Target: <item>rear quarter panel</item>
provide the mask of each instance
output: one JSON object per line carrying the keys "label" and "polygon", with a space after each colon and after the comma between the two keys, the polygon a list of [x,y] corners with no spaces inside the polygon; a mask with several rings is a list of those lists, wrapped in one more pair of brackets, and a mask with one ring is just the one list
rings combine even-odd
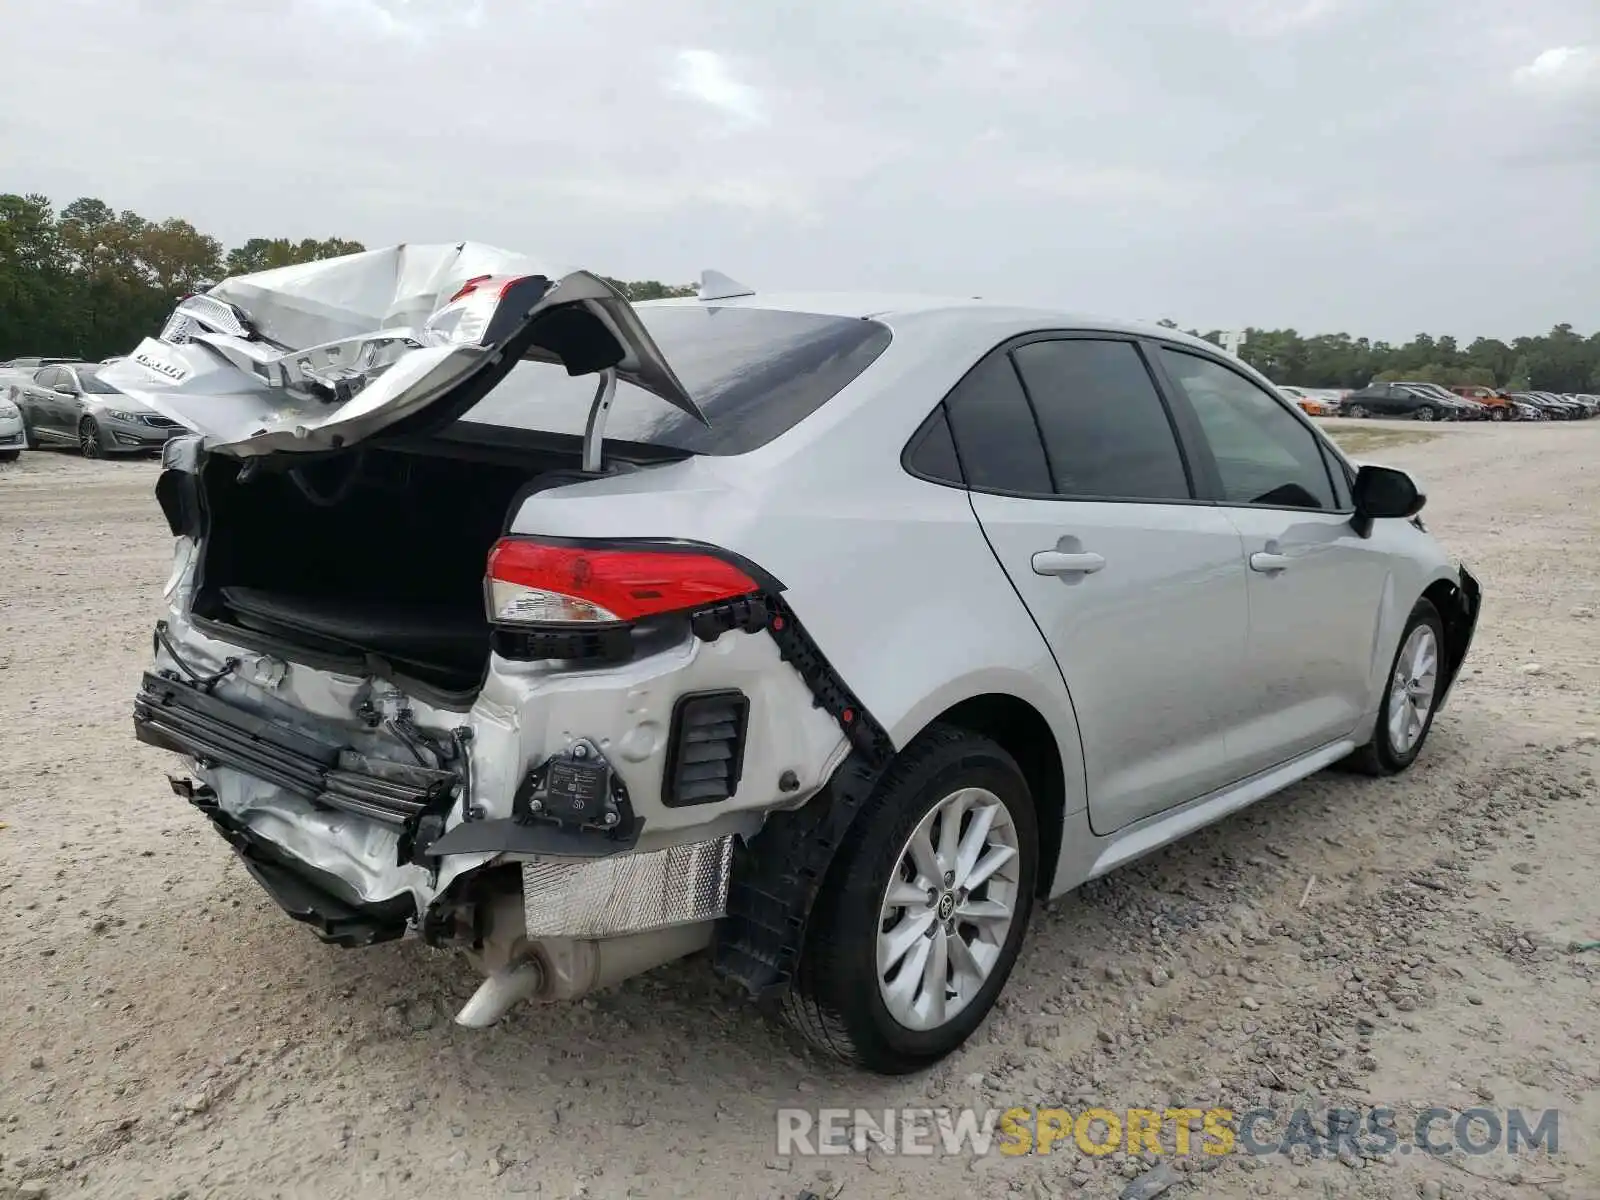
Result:
{"label": "rear quarter panel", "polygon": [[935,321],[913,338],[896,329],[896,339],[868,372],[782,437],[747,456],[707,457],[532,496],[513,518],[513,531],[575,537],[653,537],[694,539],[733,550],[763,567],[786,585],[786,598],[823,653],[899,749],[948,707],[975,696],[1004,692],[1030,703],[1050,725],[1065,767],[1068,812],[1084,807],[1082,757],[1071,701],[1048,647],[993,556],[964,491],[915,479],[900,467],[901,450],[927,414],[978,356],[1015,332],[1015,321],[999,319],[992,328],[970,320],[942,330]]}

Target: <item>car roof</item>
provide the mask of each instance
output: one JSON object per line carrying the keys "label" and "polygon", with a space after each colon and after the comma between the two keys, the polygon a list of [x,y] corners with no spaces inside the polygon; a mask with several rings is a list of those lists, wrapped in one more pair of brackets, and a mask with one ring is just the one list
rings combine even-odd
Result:
{"label": "car roof", "polygon": [[969,320],[996,329],[1002,337],[1045,329],[1097,331],[1163,339],[1219,353],[1218,345],[1165,326],[1050,308],[1012,305],[978,298],[945,297],[910,293],[852,292],[795,292],[757,293],[705,301],[693,297],[643,301],[633,307],[644,310],[659,307],[728,306],[805,313],[853,319],[876,319],[892,326],[914,325],[925,321]]}

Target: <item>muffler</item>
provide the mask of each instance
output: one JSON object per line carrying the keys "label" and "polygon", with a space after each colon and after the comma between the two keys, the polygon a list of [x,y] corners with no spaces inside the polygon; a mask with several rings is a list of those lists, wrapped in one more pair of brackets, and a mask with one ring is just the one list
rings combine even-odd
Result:
{"label": "muffler", "polygon": [[606,939],[547,939],[524,944],[514,959],[491,971],[454,1019],[457,1024],[475,1029],[492,1026],[521,1001],[555,1002],[570,1001],[710,946],[716,922],[706,921]]}

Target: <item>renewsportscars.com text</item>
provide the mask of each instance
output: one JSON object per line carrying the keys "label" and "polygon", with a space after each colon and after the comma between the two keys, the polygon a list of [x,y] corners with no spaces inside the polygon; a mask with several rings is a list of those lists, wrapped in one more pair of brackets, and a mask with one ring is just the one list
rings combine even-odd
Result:
{"label": "renewsportscars.com text", "polygon": [[1312,1157],[1336,1157],[1344,1150],[1362,1156],[1426,1154],[1558,1153],[1560,1114],[1555,1110],[1428,1108],[1407,1119],[1388,1108],[1297,1110],[1209,1108],[1081,1109],[1015,1107],[1010,1109],[909,1108],[878,1110],[833,1108],[777,1110],[777,1153],[785,1156],[864,1154],[869,1148],[896,1155],[1040,1155],[1066,1151],[1101,1156],[1118,1152],[1186,1155],[1289,1154],[1299,1145]]}

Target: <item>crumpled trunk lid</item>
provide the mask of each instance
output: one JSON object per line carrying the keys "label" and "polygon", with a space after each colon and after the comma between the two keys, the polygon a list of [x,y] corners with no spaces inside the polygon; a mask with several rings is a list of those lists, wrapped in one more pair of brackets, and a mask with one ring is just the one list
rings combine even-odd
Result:
{"label": "crumpled trunk lid", "polygon": [[446,245],[404,245],[230,278],[181,303],[158,338],[146,338],[131,354],[100,373],[109,385],[205,435],[208,449],[239,456],[341,449],[410,418],[450,420],[490,391],[520,359],[560,364],[573,376],[609,371],[703,421],[702,414],[625,297],[594,273],[554,269],[526,256],[487,245],[465,242]]}

